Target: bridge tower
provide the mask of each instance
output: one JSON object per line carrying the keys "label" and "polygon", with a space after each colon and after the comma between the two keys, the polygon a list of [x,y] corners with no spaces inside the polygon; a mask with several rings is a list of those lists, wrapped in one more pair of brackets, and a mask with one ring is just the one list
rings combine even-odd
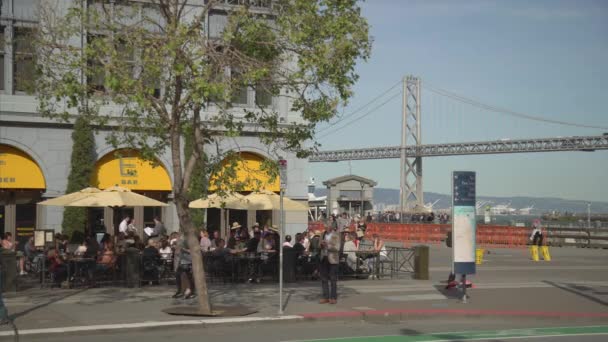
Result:
{"label": "bridge tower", "polygon": [[400,200],[401,212],[411,211],[424,208],[422,177],[422,157],[418,156],[408,156],[406,153],[406,147],[413,145],[418,147],[422,144],[421,133],[421,111],[420,104],[421,82],[419,78],[410,75],[403,78],[402,121],[402,129],[400,163],[401,167],[400,182]]}

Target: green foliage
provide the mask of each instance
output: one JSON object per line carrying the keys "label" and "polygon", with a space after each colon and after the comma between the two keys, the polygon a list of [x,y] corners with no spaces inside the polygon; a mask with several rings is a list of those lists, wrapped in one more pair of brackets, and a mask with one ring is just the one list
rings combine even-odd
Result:
{"label": "green foliage", "polygon": [[[137,148],[144,157],[151,159],[170,150],[174,195],[182,228],[192,226],[186,201],[206,186],[198,184],[223,167],[222,175],[210,181],[218,188],[239,189],[234,180],[238,154],[225,149],[231,139],[242,134],[243,130],[254,132],[275,156],[293,153],[304,158],[315,148],[314,133],[316,124],[331,119],[336,113],[337,106],[346,102],[358,77],[355,71],[356,63],[369,57],[371,46],[367,23],[356,0],[275,0],[271,9],[235,5],[227,13],[227,24],[221,35],[210,39],[205,14],[218,9],[214,1],[155,0],[144,6],[135,2],[95,2],[83,7],[75,1],[66,13],[57,13],[57,8],[43,6],[40,12],[40,33],[36,39],[40,78],[36,83],[41,113],[59,120],[70,120],[79,111],[92,125],[111,128],[108,140],[113,146]],[[242,93],[244,87],[256,89],[286,101],[288,111],[301,113],[301,120],[280,121],[278,109],[272,106],[233,107],[233,95]],[[89,34],[83,49],[78,43],[82,29]],[[184,155],[182,143],[184,136],[192,146]],[[276,163],[268,163],[263,167],[276,174]]]}
{"label": "green foliage", "polygon": [[[66,193],[71,193],[80,190],[89,186],[95,162],[95,145],[93,133],[91,126],[87,122],[86,116],[79,116],[74,123],[74,128],[72,134],[72,150],[70,171],[67,184]],[[66,207],[64,212],[62,225],[64,233],[73,236],[75,232],[84,233],[84,229],[87,221],[87,212],[85,208]]]}

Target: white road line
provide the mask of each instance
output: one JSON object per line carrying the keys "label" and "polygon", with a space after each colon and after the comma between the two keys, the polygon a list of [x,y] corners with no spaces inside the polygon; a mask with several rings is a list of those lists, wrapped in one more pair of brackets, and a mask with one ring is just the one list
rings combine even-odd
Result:
{"label": "white road line", "polygon": [[[164,327],[190,325],[211,325],[229,323],[244,323],[264,321],[289,321],[303,319],[303,316],[293,315],[272,317],[243,317],[223,318],[207,319],[193,320],[171,321],[156,321],[136,323],[118,324],[95,325],[87,326],[77,326],[56,328],[34,329],[19,330],[19,335],[53,334],[107,330],[130,329],[136,329],[158,327]],[[13,331],[0,332],[0,336],[13,336]]]}

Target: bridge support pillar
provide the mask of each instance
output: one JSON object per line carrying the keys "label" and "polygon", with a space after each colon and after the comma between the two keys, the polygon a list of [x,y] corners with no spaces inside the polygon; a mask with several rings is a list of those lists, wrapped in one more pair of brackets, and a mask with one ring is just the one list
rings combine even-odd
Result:
{"label": "bridge support pillar", "polygon": [[421,121],[420,96],[421,90],[420,79],[412,76],[406,76],[403,80],[402,121],[402,133],[400,163],[401,167],[400,188],[401,192],[400,201],[402,213],[407,211],[422,210],[424,206],[422,178],[422,157],[408,156],[406,152],[406,148],[411,145],[418,147],[422,144],[421,133]]}

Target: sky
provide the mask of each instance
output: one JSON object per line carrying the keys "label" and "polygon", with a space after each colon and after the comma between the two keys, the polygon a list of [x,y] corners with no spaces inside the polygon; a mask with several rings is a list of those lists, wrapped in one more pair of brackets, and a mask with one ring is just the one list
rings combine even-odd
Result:
{"label": "sky", "polygon": [[[608,1],[574,0],[458,0],[368,0],[362,4],[362,13],[368,20],[374,42],[371,58],[356,67],[360,78],[354,89],[354,95],[336,120],[318,126],[317,140],[323,150],[400,145],[401,130],[401,84],[393,88],[406,74],[421,77],[422,144],[488,140],[585,135],[599,135],[608,131],[608,111],[605,104],[608,91]],[[477,171],[477,195],[551,197],[595,201],[608,201],[608,151],[564,152],[423,158],[423,189],[428,191],[450,194],[450,172],[460,170]],[[376,180],[379,187],[399,189],[399,159],[330,163],[310,163],[310,174],[320,187],[323,180],[351,173]],[[544,118],[602,127],[589,129],[531,121],[507,116],[459,102],[435,93],[437,89],[447,90],[482,103]]]}

